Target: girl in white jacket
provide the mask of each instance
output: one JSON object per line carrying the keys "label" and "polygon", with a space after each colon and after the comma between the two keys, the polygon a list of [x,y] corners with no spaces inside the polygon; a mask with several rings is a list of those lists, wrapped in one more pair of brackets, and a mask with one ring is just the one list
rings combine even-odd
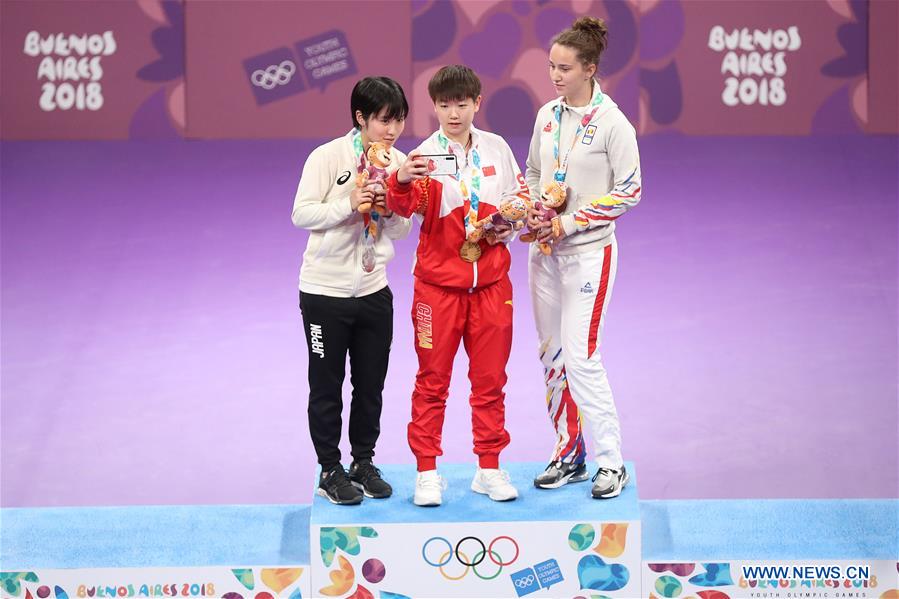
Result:
{"label": "girl in white jacket", "polygon": [[[309,353],[309,429],[322,472],[317,493],[337,504],[358,504],[364,497],[390,497],[392,489],[371,461],[379,434],[383,390],[393,329],[393,296],[387,284],[385,267],[394,255],[392,240],[406,237],[411,221],[386,211],[386,188],[374,183],[357,189],[357,175],[367,168],[366,153],[372,142],[382,142],[390,148],[389,175],[406,159],[393,145],[403,130],[409,106],[400,84],[387,77],[368,77],[357,82],[351,94],[352,129],[345,135],[314,149],[305,164],[293,205],[292,220],[295,226],[310,230],[299,278],[300,302]],[[342,391],[347,353],[350,357],[352,392],[349,433],[353,461],[348,474],[342,466],[339,445],[341,431]],[[383,214],[370,208],[378,206]]]}
{"label": "girl in white jacket", "polygon": [[641,172],[634,128],[594,78],[601,55],[607,44],[607,28],[601,20],[583,16],[554,38],[549,55],[550,77],[558,96],[538,111],[527,161],[526,179],[534,201],[554,187],[565,194],[566,204],[556,217],[545,223],[537,210],[530,211],[529,226],[539,231],[538,241],[551,243],[552,253],[546,256],[534,245],[530,249],[529,278],[541,359],[544,365],[549,414],[558,438],[547,469],[534,480],[539,488],[557,488],[569,482],[583,481],[590,477],[585,462],[586,452],[581,427],[581,417],[591,429],[598,466],[591,495],[596,498],[617,497],[629,479],[622,458],[618,415],[599,351],[601,333],[617,270],[617,245],[614,234],[616,218],[639,202],[641,195]]}

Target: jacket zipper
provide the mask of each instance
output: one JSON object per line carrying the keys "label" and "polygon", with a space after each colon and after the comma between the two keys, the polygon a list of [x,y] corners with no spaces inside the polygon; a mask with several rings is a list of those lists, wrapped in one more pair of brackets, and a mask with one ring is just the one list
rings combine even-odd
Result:
{"label": "jacket zipper", "polygon": [[353,264],[354,268],[353,281],[352,297],[356,297],[358,292],[361,281],[361,259],[359,253],[359,248],[361,241],[361,236],[354,244]]}

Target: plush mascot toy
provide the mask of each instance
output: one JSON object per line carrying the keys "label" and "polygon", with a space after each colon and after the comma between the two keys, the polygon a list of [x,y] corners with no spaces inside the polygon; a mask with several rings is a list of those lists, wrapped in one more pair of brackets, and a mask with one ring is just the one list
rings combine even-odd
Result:
{"label": "plush mascot toy", "polygon": [[[367,160],[367,166],[357,175],[356,186],[362,188],[372,183],[379,183],[386,191],[388,174],[386,169],[391,163],[390,151],[387,145],[380,142],[374,142],[370,146],[366,154]],[[372,202],[359,205],[358,210],[361,213],[367,213],[371,211],[373,207]],[[378,214],[383,215],[387,212],[387,208],[375,204],[374,209]]]}
{"label": "plush mascot toy", "polygon": [[472,242],[476,242],[485,237],[489,237],[496,234],[492,231],[497,225],[507,224],[511,225],[514,229],[520,229],[524,224],[526,220],[528,207],[528,202],[520,197],[517,197],[504,202],[499,206],[498,211],[474,223],[475,230],[468,235],[468,240]]}
{"label": "plush mascot toy", "polygon": [[[548,222],[558,215],[557,209],[562,210],[565,204],[567,193],[567,184],[558,181],[554,181],[549,184],[541,195],[541,199],[534,203],[534,207],[540,213],[540,222]],[[536,232],[528,228],[527,232],[518,237],[521,241],[530,243],[536,240],[537,236]],[[539,243],[539,249],[544,255],[548,255],[553,252],[549,243]],[[556,230],[558,221],[553,221],[553,238],[558,237],[559,231]]]}

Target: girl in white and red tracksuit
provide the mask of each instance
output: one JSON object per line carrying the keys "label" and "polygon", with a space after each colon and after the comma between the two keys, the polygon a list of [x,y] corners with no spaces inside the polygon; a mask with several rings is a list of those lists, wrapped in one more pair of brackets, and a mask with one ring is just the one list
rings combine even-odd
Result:
{"label": "girl in white and red tracksuit", "polygon": [[510,438],[505,428],[504,389],[507,378],[505,370],[510,353],[512,336],[512,288],[508,275],[511,258],[505,243],[490,244],[485,238],[477,242],[479,257],[473,262],[467,261],[459,254],[471,226],[466,230],[465,218],[474,200],[478,201],[477,218],[483,218],[495,212],[502,201],[516,197],[528,198],[527,188],[510,148],[501,136],[471,128],[471,149],[450,140],[438,130],[417,149],[422,155],[455,153],[459,167],[458,176],[432,176],[405,184],[398,183],[396,173],[390,178],[387,199],[388,208],[402,216],[416,214],[421,226],[414,270],[414,295],[412,313],[419,366],[412,399],[412,418],[408,428],[409,444],[416,458],[419,471],[435,470],[437,456],[442,455],[441,437],[453,361],[461,340],[468,355],[474,448],[481,469],[498,469],[500,451],[508,445]]}
{"label": "girl in white and red tracksuit", "polygon": [[615,236],[616,220],[640,201],[642,188],[640,162],[634,129],[610,97],[603,92],[593,76],[607,37],[604,23],[586,16],[555,38],[550,54],[550,75],[560,95],[538,111],[528,155],[526,177],[533,199],[556,180],[567,186],[567,203],[561,215],[554,218],[552,253],[546,256],[532,245],[529,261],[529,278],[541,360],[544,366],[550,417],[557,436],[548,471],[534,483],[552,489],[568,481],[587,479],[584,463],[586,451],[581,429],[581,418],[591,430],[599,470],[592,495],[598,498],[615,497],[628,480],[621,453],[621,438],[617,410],[599,350],[602,330],[617,272],[618,250]]}

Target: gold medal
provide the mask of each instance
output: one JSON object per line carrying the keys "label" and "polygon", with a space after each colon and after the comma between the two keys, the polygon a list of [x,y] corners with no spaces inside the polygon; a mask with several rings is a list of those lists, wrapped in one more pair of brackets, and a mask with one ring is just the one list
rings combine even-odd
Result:
{"label": "gold medal", "polygon": [[469,241],[465,241],[460,248],[460,256],[463,261],[470,263],[476,262],[481,257],[481,249],[478,243]]}

